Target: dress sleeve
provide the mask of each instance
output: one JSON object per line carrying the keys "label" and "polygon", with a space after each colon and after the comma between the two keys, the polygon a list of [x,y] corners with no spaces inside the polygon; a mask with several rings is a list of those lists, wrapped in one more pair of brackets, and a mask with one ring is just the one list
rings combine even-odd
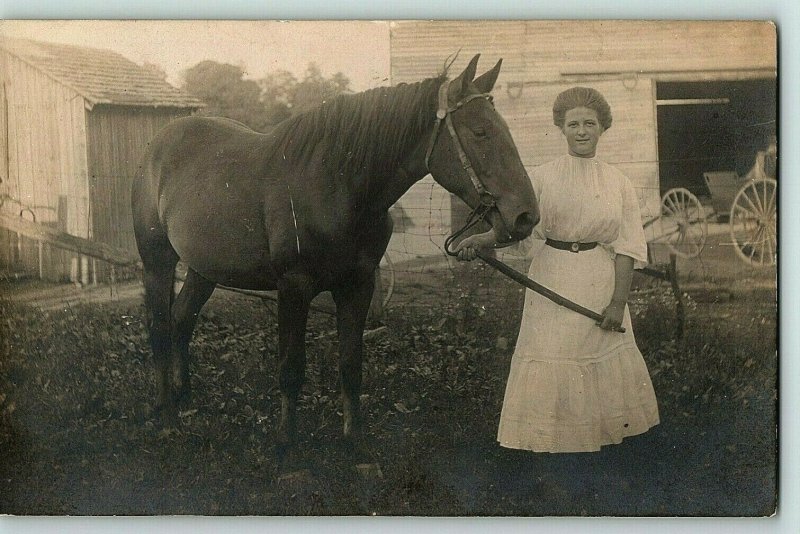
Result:
{"label": "dress sleeve", "polygon": [[614,255],[620,254],[634,258],[634,269],[641,269],[647,265],[647,244],[641,218],[639,202],[635,191],[629,179],[621,174],[622,204],[622,217],[619,234],[616,240],[611,243],[610,247]]}

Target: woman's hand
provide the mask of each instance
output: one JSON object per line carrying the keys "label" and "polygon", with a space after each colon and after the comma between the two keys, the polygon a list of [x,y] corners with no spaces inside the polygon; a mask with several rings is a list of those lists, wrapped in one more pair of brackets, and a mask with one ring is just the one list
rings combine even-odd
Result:
{"label": "woman's hand", "polygon": [[623,319],[630,288],[634,261],[632,257],[621,254],[616,254],[615,259],[615,287],[610,304],[602,311],[603,319],[600,325],[602,329],[613,331],[619,331]]}
{"label": "woman's hand", "polygon": [[620,329],[623,319],[626,302],[622,301],[612,300],[610,304],[602,311],[603,319],[600,325],[601,329],[612,331],[617,331]]}
{"label": "woman's hand", "polygon": [[472,261],[477,257],[477,253],[481,251],[485,251],[492,248],[496,241],[494,230],[492,228],[487,232],[473,235],[462,240],[456,247],[454,251],[460,261]]}

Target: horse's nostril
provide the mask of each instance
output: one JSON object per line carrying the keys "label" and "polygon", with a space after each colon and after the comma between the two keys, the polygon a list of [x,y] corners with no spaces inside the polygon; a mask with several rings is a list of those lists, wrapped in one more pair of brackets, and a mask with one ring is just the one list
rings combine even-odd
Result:
{"label": "horse's nostril", "polygon": [[514,237],[518,239],[523,239],[531,234],[534,227],[538,222],[538,216],[529,212],[525,212],[518,216],[515,222],[513,230]]}

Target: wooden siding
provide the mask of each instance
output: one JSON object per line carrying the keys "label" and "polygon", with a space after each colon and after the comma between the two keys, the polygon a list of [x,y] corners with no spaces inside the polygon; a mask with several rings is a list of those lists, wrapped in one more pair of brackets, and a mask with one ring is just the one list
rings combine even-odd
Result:
{"label": "wooden siding", "polygon": [[[8,123],[7,116],[8,102],[6,98],[6,79],[5,76],[0,81],[0,185],[5,184],[9,180],[8,169],[9,157],[8,134]],[[0,72],[4,72],[3,66],[0,66]]]}
{"label": "wooden siding", "polygon": [[[477,71],[482,72],[494,66],[498,59],[503,59],[502,72],[507,79],[516,80],[525,79],[527,72],[523,46],[527,24],[523,21],[415,21],[391,23],[390,37],[391,83],[413,82],[438,75],[443,69],[446,60],[458,52],[458,57],[450,70],[451,74],[457,74],[475,54],[482,54]],[[488,25],[492,31],[486,31]]]}
{"label": "wooden siding", "polygon": [[524,44],[529,73],[536,73],[534,79],[548,79],[562,76],[619,73],[637,73],[648,76],[696,78],[704,73],[718,72],[727,77],[745,76],[752,71],[776,71],[777,45],[775,26],[767,22],[739,21],[632,21],[531,21],[526,24],[527,34]]}
{"label": "wooden siding", "polygon": [[[85,136],[85,102],[80,96],[16,57],[0,50],[0,84],[3,88],[4,98],[3,119],[6,123],[0,128],[3,181],[0,185],[0,193],[9,197],[3,204],[2,211],[19,216],[21,212],[26,217],[81,237],[88,237],[90,224],[88,205],[87,162]],[[44,278],[55,280],[69,279],[74,268],[71,254],[46,246],[42,247],[40,260],[39,244],[33,240],[18,236],[12,232],[3,231],[0,237],[3,251],[0,261],[11,268],[42,274]]]}
{"label": "wooden siding", "polygon": [[8,181],[3,183],[3,191],[34,212],[37,222],[58,223],[59,196],[66,196],[70,203],[67,221],[61,221],[70,234],[88,238],[89,230],[88,201],[84,101],[77,94],[14,57],[0,52],[5,57],[3,75],[7,108]]}
{"label": "wooden siding", "polygon": [[130,205],[130,190],[134,175],[149,142],[158,130],[172,120],[190,113],[188,109],[164,108],[125,107],[98,105],[86,112],[88,128],[89,177],[92,220],[91,238],[110,245],[136,253]]}
{"label": "wooden siding", "polygon": [[504,57],[503,77],[508,83],[553,81],[573,76],[635,75],[663,79],[725,79],[774,76],[777,68],[777,43],[775,26],[769,22],[747,21],[570,21],[414,21],[393,23],[391,29],[391,83],[409,82],[434,75],[440,70],[446,57],[461,48],[459,58],[453,68],[462,68],[475,52],[485,56],[482,62],[484,68],[499,57]]}

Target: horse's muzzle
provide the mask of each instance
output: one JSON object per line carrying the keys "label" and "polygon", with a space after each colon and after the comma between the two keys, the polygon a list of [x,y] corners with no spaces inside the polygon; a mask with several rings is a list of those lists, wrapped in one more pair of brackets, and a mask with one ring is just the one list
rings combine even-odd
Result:
{"label": "horse's muzzle", "polygon": [[515,220],[510,232],[511,236],[514,240],[521,240],[526,238],[532,233],[533,229],[539,220],[539,216],[537,212],[523,212]]}

